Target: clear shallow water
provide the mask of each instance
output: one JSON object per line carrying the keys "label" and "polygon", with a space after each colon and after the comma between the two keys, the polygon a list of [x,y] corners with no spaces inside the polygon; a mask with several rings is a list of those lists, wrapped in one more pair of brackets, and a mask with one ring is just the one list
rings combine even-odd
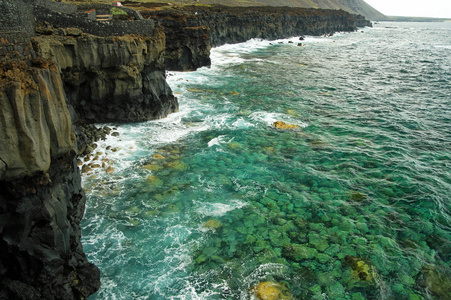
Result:
{"label": "clear shallow water", "polygon": [[[84,251],[102,271],[102,288],[89,299],[251,299],[249,289],[261,281],[283,282],[295,299],[445,299],[436,286],[446,289],[451,269],[451,23],[381,23],[362,31],[326,37],[307,38],[305,47],[298,47],[296,38],[273,42],[253,40],[243,44],[228,45],[212,50],[212,67],[188,73],[169,73],[169,82],[180,101],[180,112],[158,121],[117,126],[118,135],[98,144],[98,160],[103,159],[116,170],[108,174],[99,168],[83,178],[88,197],[85,217],[82,222]],[[279,120],[300,126],[293,130],[276,130],[271,124]]]}

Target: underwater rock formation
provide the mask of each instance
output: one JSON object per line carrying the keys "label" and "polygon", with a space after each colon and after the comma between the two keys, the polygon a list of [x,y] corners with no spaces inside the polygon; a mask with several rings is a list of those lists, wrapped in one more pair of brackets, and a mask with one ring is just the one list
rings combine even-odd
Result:
{"label": "underwater rock formation", "polygon": [[354,279],[359,281],[371,283],[374,283],[374,271],[371,265],[370,265],[362,259],[351,255],[347,255],[345,258],[346,263],[350,266],[353,271],[353,275]]}
{"label": "underwater rock formation", "polygon": [[286,285],[284,283],[268,281],[260,282],[256,285],[251,287],[250,291],[257,299],[262,300],[294,300],[294,299]]}
{"label": "underwater rock formation", "polygon": [[451,291],[451,275],[445,273],[444,271],[437,267],[432,265],[425,265],[422,270],[423,280],[420,285],[426,288],[430,291],[440,299],[443,300],[450,299]]}
{"label": "underwater rock formation", "polygon": [[283,249],[283,256],[291,260],[296,261],[300,261],[304,259],[311,259],[317,256],[318,254],[317,250],[308,246],[307,244],[290,244]]}
{"label": "underwater rock formation", "polygon": [[214,219],[210,219],[203,225],[206,229],[215,231],[216,230],[222,227],[222,224],[218,221]]}
{"label": "underwater rock formation", "polygon": [[292,129],[299,128],[299,126],[291,124],[286,123],[282,121],[277,121],[273,123],[273,126],[278,129]]}

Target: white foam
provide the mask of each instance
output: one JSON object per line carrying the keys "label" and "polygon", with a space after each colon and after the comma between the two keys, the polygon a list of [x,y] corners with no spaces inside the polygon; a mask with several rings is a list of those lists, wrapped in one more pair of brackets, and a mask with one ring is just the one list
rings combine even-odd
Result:
{"label": "white foam", "polygon": [[242,118],[240,118],[231,124],[235,127],[239,129],[247,129],[247,128],[255,126],[255,125],[247,121]]}
{"label": "white foam", "polygon": [[307,127],[309,125],[308,124],[301,121],[290,116],[286,114],[280,113],[273,113],[262,111],[256,111],[258,112],[253,112],[249,117],[253,120],[257,122],[261,122],[266,124],[268,126],[273,126],[273,123],[277,121],[283,121],[292,124],[297,125],[303,128]]}
{"label": "white foam", "polygon": [[438,48],[451,49],[451,45],[436,45],[433,47]]}
{"label": "white foam", "polygon": [[235,138],[227,138],[227,136],[226,135],[222,135],[215,138],[214,138],[208,142],[208,147],[219,146],[224,143],[230,143]]}
{"label": "white foam", "polygon": [[212,216],[217,217],[225,215],[227,212],[244,207],[248,204],[244,202],[239,200],[232,200],[227,203],[228,204],[222,203],[217,203],[199,202],[195,203],[197,207],[195,210],[196,212],[205,216]]}
{"label": "white foam", "polygon": [[[209,288],[204,287],[209,283],[205,282],[193,282],[189,279],[184,281],[184,288],[178,296],[169,297],[169,299],[174,300],[200,300],[213,299],[217,299],[220,294],[216,291],[221,290],[227,289],[227,285],[224,281],[222,284],[212,286],[213,290]],[[197,291],[195,286],[201,286],[204,288],[203,291]]]}

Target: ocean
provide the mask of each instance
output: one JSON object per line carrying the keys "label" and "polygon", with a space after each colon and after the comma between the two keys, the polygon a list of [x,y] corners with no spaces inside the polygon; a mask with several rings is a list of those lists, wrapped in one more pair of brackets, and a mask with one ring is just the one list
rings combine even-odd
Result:
{"label": "ocean", "polygon": [[[98,143],[94,160],[112,167],[114,171],[97,168],[82,177],[87,196],[86,212],[82,224],[82,241],[87,257],[101,269],[101,289],[88,299],[267,299],[410,299],[451,299],[451,141],[451,23],[381,23],[350,33],[338,33],[332,36],[292,38],[274,41],[256,40],[211,49],[212,66],[192,72],[168,72],[168,81],[180,103],[180,111],[160,120],[130,124],[106,124],[116,133]],[[292,126],[284,130],[273,126],[278,120]]]}

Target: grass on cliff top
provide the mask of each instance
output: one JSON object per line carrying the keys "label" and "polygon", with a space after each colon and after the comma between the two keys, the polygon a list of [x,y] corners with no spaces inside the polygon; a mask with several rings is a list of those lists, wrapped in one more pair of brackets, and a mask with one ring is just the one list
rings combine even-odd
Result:
{"label": "grass on cliff top", "polygon": [[[193,0],[125,0],[120,2],[125,6],[129,6],[133,7],[148,3],[157,4],[162,4],[162,6],[169,5],[169,6],[173,5],[180,6],[187,5],[206,6],[210,6],[213,4],[219,4],[227,6],[265,6],[265,3],[260,2],[257,0],[197,0],[199,1]],[[82,4],[111,4],[117,1],[107,0],[61,0],[65,3]],[[311,0],[305,0],[308,1],[313,1]]]}

